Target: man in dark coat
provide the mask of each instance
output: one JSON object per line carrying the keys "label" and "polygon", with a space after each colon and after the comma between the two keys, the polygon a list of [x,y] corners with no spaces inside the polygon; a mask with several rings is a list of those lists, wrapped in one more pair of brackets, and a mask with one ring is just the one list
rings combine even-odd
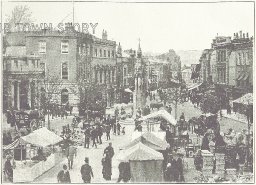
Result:
{"label": "man in dark coat", "polygon": [[91,136],[93,143],[92,147],[95,146],[97,148],[96,140],[97,136],[97,130],[93,127],[91,132]]}
{"label": "man in dark coat", "polygon": [[111,129],[110,125],[107,125],[106,128],[106,134],[107,140],[110,140],[110,131]]}
{"label": "man in dark coat", "polygon": [[81,173],[82,178],[85,184],[86,183],[91,183],[91,177],[94,177],[92,169],[90,165],[89,164],[89,158],[86,157],[84,161],[85,161],[85,162],[84,166],[83,164],[80,171]]}
{"label": "man in dark coat", "polygon": [[209,140],[210,134],[208,133],[207,132],[203,138],[202,143],[201,150],[210,150],[209,143],[211,142]]}
{"label": "man in dark coat", "polygon": [[71,183],[70,175],[68,170],[67,169],[67,165],[63,165],[63,170],[60,171],[57,176],[58,183],[64,183],[62,184],[67,183]]}
{"label": "man in dark coat", "polygon": [[105,155],[104,156],[102,160],[102,165],[103,167],[102,171],[103,177],[105,180],[111,180],[112,172],[111,160]]}
{"label": "man in dark coat", "polygon": [[103,130],[104,129],[100,126],[97,127],[97,134],[98,132],[97,136],[98,134],[99,144],[102,144],[102,140]]}
{"label": "man in dark coat", "polygon": [[125,162],[121,162],[118,167],[119,171],[119,176],[117,182],[118,183],[122,181],[123,179],[123,182],[128,182],[130,179],[131,178],[130,167],[129,163]]}
{"label": "man in dark coat", "polygon": [[84,148],[89,148],[91,134],[89,133],[91,132],[89,127],[87,128],[86,129],[84,133],[85,135],[85,141]]}
{"label": "man in dark coat", "polygon": [[118,121],[117,126],[117,131],[118,135],[120,135],[121,127],[120,123]]}

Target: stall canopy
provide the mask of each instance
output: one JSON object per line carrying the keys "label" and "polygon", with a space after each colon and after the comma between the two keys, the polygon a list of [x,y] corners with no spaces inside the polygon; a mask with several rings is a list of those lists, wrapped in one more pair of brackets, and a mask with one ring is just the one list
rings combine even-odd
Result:
{"label": "stall canopy", "polygon": [[248,93],[243,96],[233,101],[233,103],[241,104],[246,105],[253,105],[253,93]]}
{"label": "stall canopy", "polygon": [[60,136],[56,135],[55,133],[50,131],[47,128],[43,127],[45,128],[41,128],[25,136],[19,138],[9,145],[3,147],[3,149],[13,149],[17,147],[18,145],[23,144],[31,144],[40,147],[44,147],[56,144],[63,140]]}
{"label": "stall canopy", "polygon": [[164,119],[174,126],[178,123],[177,122],[174,117],[165,110],[159,110],[159,111],[152,113],[146,116],[141,117],[140,120],[145,120],[158,117],[164,118]]}
{"label": "stall canopy", "polygon": [[128,88],[123,91],[130,93],[133,93],[131,89]]}
{"label": "stall canopy", "polygon": [[197,83],[193,84],[188,87],[188,91],[195,89],[201,86],[203,84],[201,83]]}
{"label": "stall canopy", "polygon": [[132,147],[139,143],[141,143],[155,150],[167,150],[165,149],[169,146],[167,142],[165,141],[167,140],[161,140],[161,139],[157,137],[153,134],[149,132],[147,132],[145,133],[138,138],[132,141],[128,144],[120,148],[123,149],[127,149]]}
{"label": "stall canopy", "polygon": [[145,145],[140,142],[135,145],[125,150],[119,151],[121,152],[117,155],[117,159],[124,162],[135,161],[142,161],[159,160],[163,160],[163,157],[161,153],[156,151],[153,149]]}

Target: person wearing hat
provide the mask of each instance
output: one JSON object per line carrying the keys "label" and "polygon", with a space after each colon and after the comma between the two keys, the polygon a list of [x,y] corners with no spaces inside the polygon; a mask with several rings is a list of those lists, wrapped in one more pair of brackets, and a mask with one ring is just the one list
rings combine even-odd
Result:
{"label": "person wearing hat", "polygon": [[58,183],[71,183],[70,175],[68,170],[67,169],[67,165],[63,165],[63,170],[60,171],[57,176]]}
{"label": "person wearing hat", "polygon": [[90,165],[89,164],[89,158],[87,157],[85,157],[85,164],[83,165],[82,166],[80,171],[81,173],[82,178],[85,184],[86,183],[91,183],[91,178],[92,178],[94,177],[92,169]]}

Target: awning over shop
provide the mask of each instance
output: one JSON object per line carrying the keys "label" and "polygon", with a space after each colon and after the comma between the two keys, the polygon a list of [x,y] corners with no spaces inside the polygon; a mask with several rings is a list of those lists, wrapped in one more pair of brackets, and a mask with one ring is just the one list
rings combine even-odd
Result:
{"label": "awning over shop", "polygon": [[238,75],[237,79],[238,81],[242,80],[245,76],[245,74],[246,73],[242,72]]}
{"label": "awning over shop", "polygon": [[177,123],[177,122],[174,117],[165,110],[160,110],[156,112],[154,112],[146,116],[141,117],[139,120],[143,120],[143,121],[145,120],[154,118],[159,117],[163,118],[171,124],[175,126]]}
{"label": "awning over shop", "polygon": [[195,89],[201,86],[203,84],[201,83],[197,83],[193,84],[188,87],[188,91]]}
{"label": "awning over shop", "polygon": [[161,153],[156,151],[153,149],[141,143],[139,143],[131,147],[126,150],[122,150],[117,156],[117,158],[118,160],[127,162],[132,161],[141,161],[158,160],[163,160],[163,157]]}
{"label": "awning over shop", "polygon": [[141,142],[143,144],[155,150],[167,150],[165,149],[169,146],[166,140],[162,140],[154,135],[153,133],[147,132],[145,133],[136,139],[131,141],[132,142],[120,148],[123,149],[127,149],[132,147]]}
{"label": "awning over shop", "polygon": [[248,93],[243,96],[233,101],[233,103],[236,103],[246,105],[253,105],[253,93]]}

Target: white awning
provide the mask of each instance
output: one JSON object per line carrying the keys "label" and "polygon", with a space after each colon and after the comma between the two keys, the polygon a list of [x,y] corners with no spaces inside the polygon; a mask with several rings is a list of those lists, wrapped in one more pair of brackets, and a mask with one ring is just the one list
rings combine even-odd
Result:
{"label": "white awning", "polygon": [[246,105],[252,105],[253,103],[253,93],[248,93],[243,96],[233,101],[233,103],[238,103]]}
{"label": "white awning", "polygon": [[203,84],[201,83],[198,84],[197,82],[196,84],[192,84],[192,85],[188,87],[188,91],[192,90],[196,88],[197,88]]}
{"label": "white awning", "polygon": [[175,126],[177,123],[177,122],[174,117],[165,110],[159,110],[159,111],[152,113],[146,116],[141,117],[139,120],[145,120],[157,117],[161,117],[163,118],[171,124]]}
{"label": "white awning", "polygon": [[134,93],[128,88],[123,91],[130,93]]}

